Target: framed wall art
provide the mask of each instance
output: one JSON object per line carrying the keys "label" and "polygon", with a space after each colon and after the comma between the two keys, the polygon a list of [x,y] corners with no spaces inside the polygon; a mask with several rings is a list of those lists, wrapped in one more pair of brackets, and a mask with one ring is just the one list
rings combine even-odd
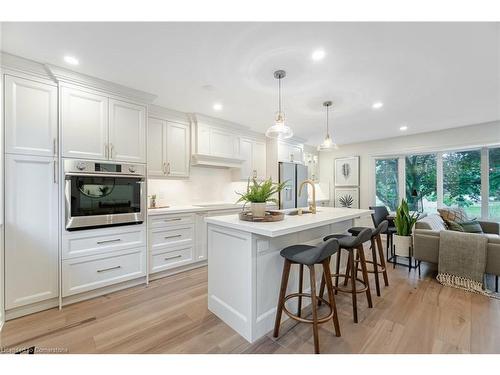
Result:
{"label": "framed wall art", "polygon": [[359,186],[359,156],[354,156],[352,157],[348,157],[335,159],[335,186]]}
{"label": "framed wall art", "polygon": [[335,188],[335,197],[334,206],[340,208],[359,208],[359,190],[358,186],[353,188]]}

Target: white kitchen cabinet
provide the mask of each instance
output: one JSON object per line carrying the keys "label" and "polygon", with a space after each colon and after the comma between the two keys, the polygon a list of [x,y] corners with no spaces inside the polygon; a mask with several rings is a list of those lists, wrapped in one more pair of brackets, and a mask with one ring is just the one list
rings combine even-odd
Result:
{"label": "white kitchen cabinet", "polygon": [[63,157],[104,160],[108,159],[109,150],[108,137],[108,97],[90,92],[67,87],[62,87],[61,91],[62,137],[62,150]]}
{"label": "white kitchen cabinet", "polygon": [[168,176],[177,177],[189,177],[190,141],[190,133],[188,125],[167,121],[166,140],[166,151],[167,173]]}
{"label": "white kitchen cabinet", "polygon": [[319,155],[311,152],[307,152],[309,153],[304,153],[304,162],[308,169],[308,179],[317,182],[319,181],[319,175],[318,177],[319,169]]}
{"label": "white kitchen cabinet", "polygon": [[116,161],[142,163],[146,163],[146,108],[141,105],[126,102],[114,99],[109,99],[109,159]]}
{"label": "white kitchen cabinet", "polygon": [[4,83],[5,97],[5,152],[10,153],[44,156],[54,156],[57,152],[57,86],[32,80],[6,75]]}
{"label": "white kitchen cabinet", "polygon": [[265,179],[266,175],[266,147],[265,142],[244,138],[240,138],[240,157],[244,160],[240,168],[235,171],[236,179],[246,180],[249,178]]}
{"label": "white kitchen cabinet", "polygon": [[5,202],[5,299],[6,309],[11,309],[58,297],[58,195],[57,172],[54,158],[48,157],[17,155],[5,155],[5,194],[8,198]]}
{"label": "white kitchen cabinet", "polygon": [[168,177],[189,177],[190,142],[190,136],[189,125],[169,121],[150,117],[148,123],[148,166],[149,176]]}

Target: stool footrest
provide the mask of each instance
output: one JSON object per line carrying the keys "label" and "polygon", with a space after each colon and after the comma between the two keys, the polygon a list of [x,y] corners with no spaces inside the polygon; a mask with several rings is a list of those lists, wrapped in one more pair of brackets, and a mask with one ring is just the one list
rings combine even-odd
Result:
{"label": "stool footrest", "polygon": [[[326,304],[329,308],[329,313],[323,317],[318,317],[317,322],[318,324],[327,322],[327,321],[331,320],[334,314],[332,307],[328,301],[319,296],[316,296],[317,300],[322,302]],[[287,309],[286,305],[283,305],[283,311],[292,319],[300,322],[312,324],[315,322],[312,319],[308,319],[300,317],[292,313]],[[294,293],[286,296],[284,300],[285,302],[292,298],[297,298],[302,297],[311,298],[311,293]]]}
{"label": "stool footrest", "polygon": [[[384,267],[379,263],[377,263],[377,268],[378,266],[377,273],[381,273],[385,272],[386,268]],[[367,269],[367,273],[375,274],[375,270],[373,269]],[[370,260],[366,260],[365,263],[369,264],[374,265],[374,262]],[[356,265],[360,262],[359,260],[355,260]]]}
{"label": "stool footrest", "polygon": [[[363,285],[360,289],[356,288],[356,293],[362,293],[368,290],[368,286],[364,283],[364,281],[358,278],[356,278],[356,282],[357,281]],[[333,285],[333,289],[339,291],[347,293],[352,293],[352,289],[350,288],[337,286]],[[343,277],[345,280],[346,276],[352,283],[351,277],[347,277],[347,275],[345,274],[332,274],[332,278],[339,277]]]}

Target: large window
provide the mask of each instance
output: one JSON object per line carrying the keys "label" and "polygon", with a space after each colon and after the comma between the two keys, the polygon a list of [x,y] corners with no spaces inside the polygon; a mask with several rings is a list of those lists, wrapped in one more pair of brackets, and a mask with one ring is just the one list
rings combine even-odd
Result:
{"label": "large window", "polygon": [[480,150],[475,150],[471,151],[443,153],[443,205],[450,207],[458,206],[462,207],[470,218],[481,218],[481,154]]}
{"label": "large window", "polygon": [[422,211],[430,213],[437,213],[437,194],[436,183],[437,179],[436,168],[436,154],[424,154],[422,155],[410,155],[406,156],[405,163],[406,196],[410,209],[416,211]]}
{"label": "large window", "polygon": [[489,190],[488,211],[488,215],[490,219],[500,220],[500,148],[490,148],[489,151]]}
{"label": "large window", "polygon": [[376,206],[384,205],[386,206],[391,210],[396,210],[398,203],[398,158],[392,158],[388,159],[378,159],[375,161],[376,165]]}

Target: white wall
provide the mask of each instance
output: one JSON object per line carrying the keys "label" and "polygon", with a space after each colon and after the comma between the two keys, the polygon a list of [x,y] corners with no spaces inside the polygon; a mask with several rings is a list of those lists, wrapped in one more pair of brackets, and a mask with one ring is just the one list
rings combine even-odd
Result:
{"label": "white wall", "polygon": [[217,202],[226,202],[233,203],[239,198],[234,191],[244,192],[246,189],[246,181],[233,181],[231,175],[231,171],[228,169],[192,166],[189,179],[150,179],[148,182],[148,195],[157,194],[158,203],[161,207],[165,205],[172,206]]}
{"label": "white wall", "polygon": [[500,121],[487,123],[433,132],[410,135],[386,139],[340,146],[338,150],[330,152],[320,152],[320,179],[322,184],[328,184],[330,188],[330,198],[333,203],[334,195],[334,159],[347,156],[360,156],[360,208],[367,208],[374,203],[374,169],[373,156],[394,155],[423,152],[429,152],[489,145],[500,145]]}

